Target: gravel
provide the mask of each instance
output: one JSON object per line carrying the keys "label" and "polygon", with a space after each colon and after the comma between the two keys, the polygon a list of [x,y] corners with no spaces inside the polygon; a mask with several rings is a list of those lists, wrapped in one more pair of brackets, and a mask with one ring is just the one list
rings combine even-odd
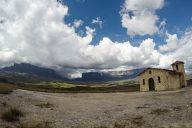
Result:
{"label": "gravel", "polygon": [[16,90],[12,93],[8,95],[0,94],[0,114],[1,114],[10,107],[15,107],[23,111],[25,116],[21,118],[19,122],[12,123],[4,121],[0,118],[0,128],[16,128],[22,123],[32,124],[45,122],[49,124],[51,128],[192,128],[192,87],[189,87],[174,91],[152,92],[140,92],[118,93],[53,93],[37,92],[22,90]]}

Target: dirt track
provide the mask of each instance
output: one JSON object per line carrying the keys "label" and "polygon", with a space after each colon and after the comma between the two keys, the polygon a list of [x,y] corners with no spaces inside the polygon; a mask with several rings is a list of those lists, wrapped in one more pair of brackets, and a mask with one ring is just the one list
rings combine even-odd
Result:
{"label": "dirt track", "polygon": [[[8,108],[2,105],[6,102],[8,105],[6,106],[13,106],[18,108],[22,110],[26,115],[20,121],[28,124],[36,122],[48,122],[51,127],[56,128],[122,128],[135,128],[139,127],[144,128],[160,128],[164,127],[167,128],[172,126],[175,128],[184,128],[182,127],[192,128],[192,87],[188,87],[183,89],[174,91],[156,92],[143,92],[121,93],[94,93],[60,94],[37,92],[28,91],[22,90],[17,90],[12,93],[8,95],[0,95],[0,114]],[[8,123],[0,119],[0,128],[6,128],[6,126],[13,127],[13,128],[20,123]]]}

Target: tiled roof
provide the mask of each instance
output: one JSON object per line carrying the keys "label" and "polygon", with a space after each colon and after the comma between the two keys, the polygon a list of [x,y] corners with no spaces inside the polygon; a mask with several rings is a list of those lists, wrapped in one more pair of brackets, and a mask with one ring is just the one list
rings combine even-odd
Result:
{"label": "tiled roof", "polygon": [[146,71],[150,69],[162,70],[166,71],[170,73],[177,74],[181,74],[175,71],[166,69],[156,68],[146,68],[146,69],[139,73],[138,76],[145,72]]}
{"label": "tiled roof", "polygon": [[175,61],[175,62],[170,65],[173,65],[183,63],[184,65],[184,62],[180,61]]}

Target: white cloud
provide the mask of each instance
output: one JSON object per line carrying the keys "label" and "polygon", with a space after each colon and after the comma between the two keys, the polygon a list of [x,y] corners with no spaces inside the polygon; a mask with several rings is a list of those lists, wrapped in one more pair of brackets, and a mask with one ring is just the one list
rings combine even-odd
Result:
{"label": "white cloud", "polygon": [[166,33],[167,38],[166,41],[167,43],[164,45],[162,45],[159,47],[160,51],[165,52],[170,52],[176,50],[178,47],[178,38],[176,34],[170,35],[172,34]]}
{"label": "white cloud", "polygon": [[125,3],[126,9],[132,11],[143,10],[147,9],[154,10],[162,8],[164,4],[164,0],[155,0],[157,1],[151,0],[126,0]]}
{"label": "white cloud", "polygon": [[116,68],[116,67],[124,65],[132,67],[134,66],[145,65],[151,65],[156,64],[159,56],[156,50],[154,50],[154,47],[155,45],[152,39],[147,39],[143,41],[139,47],[135,47],[130,44],[130,42],[126,42],[120,43],[116,42],[112,42],[109,38],[105,37],[99,42],[100,43],[96,46],[89,45],[89,47],[88,48],[83,50],[81,54],[82,55],[87,59],[87,63],[90,62],[92,63],[89,68],[93,67],[100,68],[104,68],[102,69],[109,68]]}
{"label": "white cloud", "polygon": [[98,24],[100,28],[102,28],[103,22],[100,17],[96,17],[96,18],[92,20],[92,24]]}
{"label": "white cloud", "polygon": [[83,25],[84,22],[81,20],[74,20],[74,23],[73,24],[75,28],[79,28],[82,24]]}
{"label": "white cloud", "polygon": [[172,62],[176,60],[181,60],[185,62],[186,64],[187,69],[192,69],[192,51],[191,52],[192,46],[192,28],[190,28],[185,31],[185,32],[179,39],[176,34],[170,35],[172,34],[168,34],[168,38],[166,40],[167,42],[168,43],[159,47],[161,51],[165,52],[166,50],[166,54],[162,54],[160,61],[160,66],[167,66]]}
{"label": "white cloud", "polygon": [[130,35],[151,35],[159,31],[158,25],[157,25],[159,21],[159,17],[155,14],[155,11],[162,8],[164,4],[164,0],[125,0],[124,6],[123,7],[121,11],[122,21],[122,26],[127,29],[127,34]]}
{"label": "white cloud", "polygon": [[[85,28],[86,36],[81,36],[75,32],[75,28],[62,21],[68,14],[68,7],[57,3],[56,0],[15,0],[8,1],[6,0],[2,0],[0,3],[0,14],[4,22],[0,23],[0,66],[4,66],[16,62],[28,62],[26,63],[36,64],[48,67],[61,71],[65,71],[65,75],[72,77],[79,76],[82,71],[94,69],[96,70],[111,69],[122,67],[132,68],[156,65],[165,66],[176,59],[181,59],[191,64],[191,60],[192,52],[190,52],[192,48],[192,31],[188,30],[182,37],[178,39],[178,44],[175,51],[166,48],[166,54],[161,53],[159,50],[155,49],[155,42],[151,39],[143,40],[139,46],[133,46],[131,42],[114,42],[106,36],[95,46],[91,44],[94,33],[95,30],[88,27]],[[170,38],[168,35],[167,43],[173,41],[170,34]],[[152,8],[160,7],[156,5]],[[164,45],[168,47],[170,45]],[[186,51],[188,52],[186,56]]]}
{"label": "white cloud", "polygon": [[129,67],[149,65],[158,64],[159,57],[158,53],[154,48],[154,44],[153,40],[149,39],[143,41],[139,47],[135,47],[130,44],[130,42],[124,42],[120,43],[111,41],[108,37],[104,37],[99,43],[98,45],[94,46],[90,44],[93,38],[93,34],[95,30],[88,27],[86,27],[86,36],[83,37],[76,33],[74,27],[70,26],[63,22],[63,20],[68,13],[68,7],[57,3],[56,0],[32,0],[14,0],[10,1],[0,1],[1,16],[7,20],[4,23],[0,24],[0,60],[1,66],[7,64],[17,62],[26,62],[40,65],[57,69],[65,68],[70,69],[71,72],[78,74],[78,73],[71,69],[103,69],[116,68],[123,65]]}

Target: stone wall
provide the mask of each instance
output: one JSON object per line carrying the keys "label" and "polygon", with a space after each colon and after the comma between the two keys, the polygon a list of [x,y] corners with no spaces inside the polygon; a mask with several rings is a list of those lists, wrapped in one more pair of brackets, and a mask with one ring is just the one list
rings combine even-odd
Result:
{"label": "stone wall", "polygon": [[[178,63],[180,64],[173,64],[172,67],[174,71],[179,72],[181,73],[180,77],[179,80],[180,78],[180,83],[182,87],[188,86],[187,85],[186,77],[184,65],[183,63]],[[178,66],[178,70],[177,68]]]}
{"label": "stone wall", "polygon": [[170,74],[168,77],[168,90],[172,90],[176,89],[181,88],[180,80],[179,75]]}
{"label": "stone wall", "polygon": [[[155,83],[155,90],[159,91],[164,90],[166,90],[168,88],[166,76],[165,73],[166,75],[166,71],[162,70],[154,69],[149,69],[147,70],[143,73],[140,75],[140,90],[143,91],[149,91],[149,85],[148,81],[150,78],[154,78],[153,79]],[[145,81],[145,85],[143,85],[143,78]],[[158,77],[160,77],[160,82],[159,84]]]}
{"label": "stone wall", "polygon": [[[172,73],[168,72],[170,71],[159,69],[147,69],[146,71],[141,74],[140,75],[140,91],[149,91],[149,81],[147,81],[151,78],[153,78],[155,86],[155,90],[157,91],[170,90],[180,88],[180,82],[179,75]],[[145,80],[145,84],[143,84],[143,79]],[[158,77],[160,77],[160,81],[159,83]]]}

